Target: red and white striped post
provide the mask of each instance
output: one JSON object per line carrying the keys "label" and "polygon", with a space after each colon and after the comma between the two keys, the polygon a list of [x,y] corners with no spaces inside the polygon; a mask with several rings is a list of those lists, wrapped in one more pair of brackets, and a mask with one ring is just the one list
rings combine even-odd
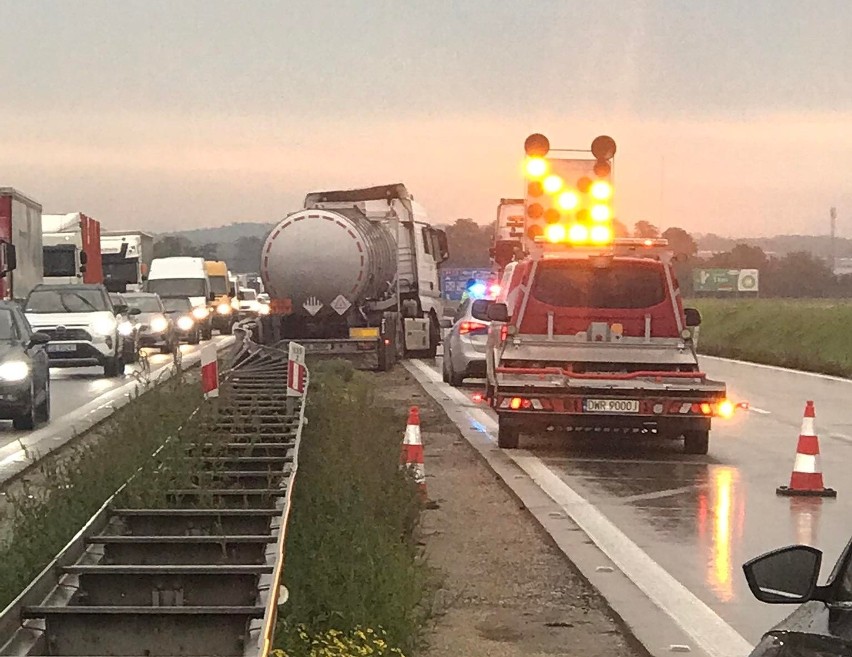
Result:
{"label": "red and white striped post", "polygon": [[216,348],[213,344],[208,344],[201,348],[201,375],[202,389],[205,398],[219,397],[219,382],[217,352]]}
{"label": "red and white striped post", "polygon": [[306,375],[305,358],[305,347],[295,342],[291,341],[289,344],[287,376],[287,411],[290,415],[295,412],[295,402],[296,398],[303,397],[305,392]]}

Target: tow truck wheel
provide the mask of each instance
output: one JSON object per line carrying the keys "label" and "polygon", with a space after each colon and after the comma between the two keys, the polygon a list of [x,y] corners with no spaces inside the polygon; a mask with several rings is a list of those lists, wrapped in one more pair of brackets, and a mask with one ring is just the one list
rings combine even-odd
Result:
{"label": "tow truck wheel", "polygon": [[684,453],[696,455],[707,455],[709,447],[709,430],[693,430],[684,432]]}
{"label": "tow truck wheel", "polygon": [[516,449],[519,444],[520,431],[518,427],[500,421],[498,425],[498,447],[505,449]]}

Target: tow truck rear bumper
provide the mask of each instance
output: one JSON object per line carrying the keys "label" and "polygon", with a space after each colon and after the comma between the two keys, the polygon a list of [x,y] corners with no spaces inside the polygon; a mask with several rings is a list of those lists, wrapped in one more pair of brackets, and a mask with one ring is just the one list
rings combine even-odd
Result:
{"label": "tow truck rear bumper", "polygon": [[519,385],[509,386],[499,384],[490,403],[502,420],[529,429],[553,427],[565,427],[580,428],[599,427],[622,430],[656,430],[660,432],[678,434],[687,430],[709,430],[712,418],[718,415],[719,405],[726,400],[726,390],[724,384],[712,381],[643,380],[621,381],[575,381],[564,381],[561,385],[531,385],[527,380]]}

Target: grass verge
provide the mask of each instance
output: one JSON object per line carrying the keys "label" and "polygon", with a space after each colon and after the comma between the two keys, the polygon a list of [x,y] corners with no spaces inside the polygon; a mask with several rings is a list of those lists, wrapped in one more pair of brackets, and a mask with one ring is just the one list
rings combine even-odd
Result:
{"label": "grass verge", "polygon": [[852,346],[848,339],[849,328],[852,324],[852,304],[842,301],[820,300],[790,300],[774,299],[740,300],[700,299],[689,302],[701,311],[703,318],[699,336],[699,349],[701,353],[846,377],[852,376]]}
{"label": "grass verge", "polygon": [[409,652],[416,648],[424,611],[421,605],[427,578],[414,535],[419,517],[418,495],[412,481],[399,470],[399,450],[406,419],[403,410],[380,406],[373,394],[369,375],[357,372],[344,360],[313,363],[306,413],[309,422],[304,429],[288,536],[284,578],[290,597],[281,610],[276,643],[288,657],[305,657],[322,653],[322,637],[337,636],[356,637],[363,627],[381,633],[384,646]]}
{"label": "grass verge", "polygon": [[187,382],[185,373],[179,373],[175,378],[146,392],[95,427],[89,435],[57,453],[44,458],[7,492],[4,536],[0,544],[0,608],[5,608],[56,555],[97,510],[134,472],[151,459],[152,454],[168,435],[173,434],[201,400],[201,391],[194,378]]}

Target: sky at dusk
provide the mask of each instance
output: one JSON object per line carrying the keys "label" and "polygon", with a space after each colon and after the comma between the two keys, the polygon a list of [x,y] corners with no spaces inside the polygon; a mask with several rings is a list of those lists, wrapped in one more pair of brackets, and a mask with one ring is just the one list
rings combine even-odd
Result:
{"label": "sky at dusk", "polygon": [[3,34],[0,40],[0,186],[13,186],[42,202],[46,212],[85,211],[110,228],[145,229],[156,232],[248,221],[274,221],[299,208],[306,191],[404,182],[439,224],[462,216],[490,222],[500,198],[521,195],[522,140],[531,132],[544,132],[555,147],[586,148],[597,134],[608,133],[618,142],[615,170],[618,217],[629,224],[637,220],[732,236],[827,232],[829,206],[837,205],[839,234],[852,237],[852,3],[847,0],[616,0],[591,2],[570,0],[333,0],[162,1],[158,0],[0,0]]}

